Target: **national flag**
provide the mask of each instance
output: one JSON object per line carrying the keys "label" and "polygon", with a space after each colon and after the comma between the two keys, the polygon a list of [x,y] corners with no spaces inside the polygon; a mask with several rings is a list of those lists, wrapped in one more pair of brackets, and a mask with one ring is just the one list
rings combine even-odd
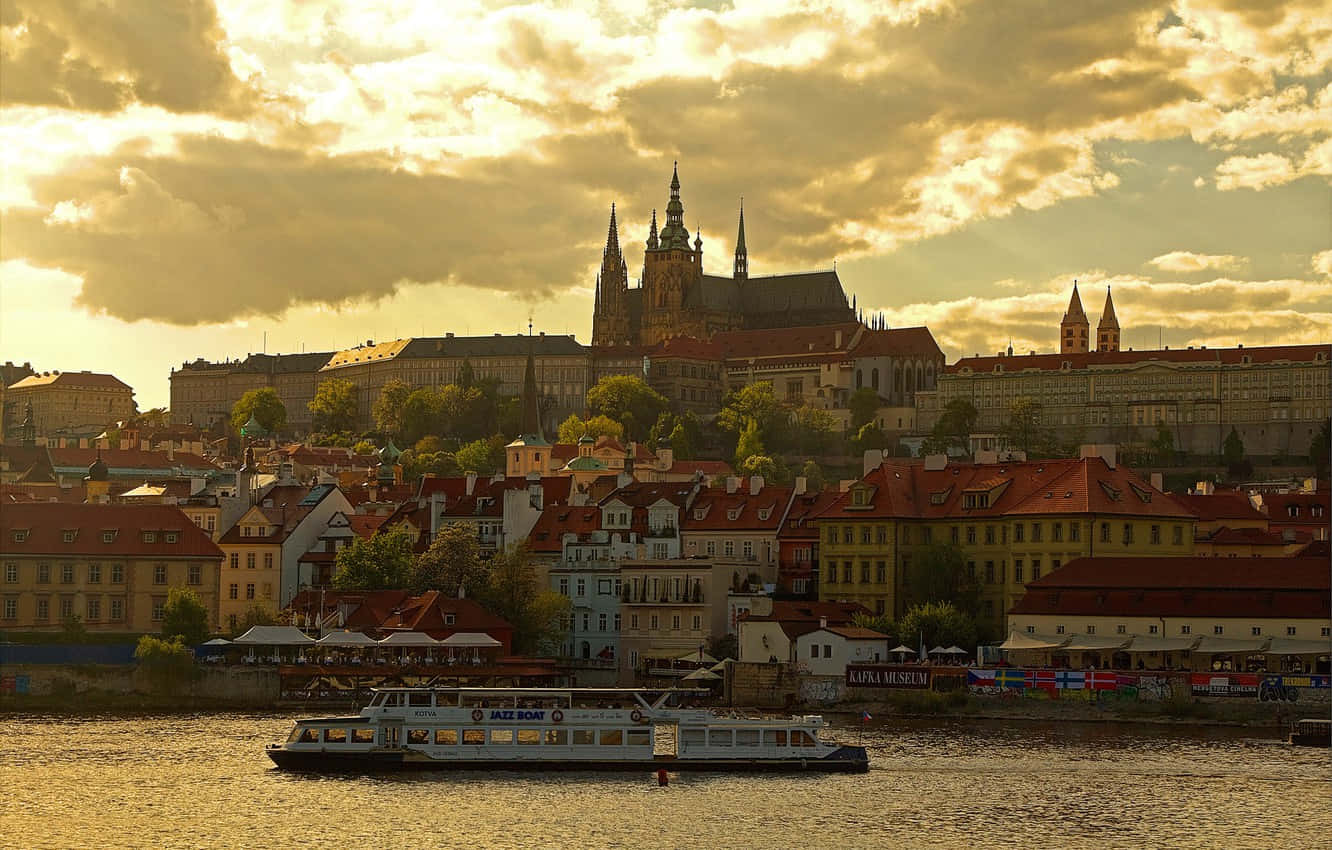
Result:
{"label": "national flag", "polygon": [[1025,679],[1027,688],[1037,688],[1051,690],[1056,688],[1055,672],[1052,670],[1030,670],[1025,672]]}
{"label": "national flag", "polygon": [[1119,675],[1113,672],[1097,671],[1086,672],[1086,688],[1093,690],[1116,690],[1119,682]]}
{"label": "national flag", "polygon": [[1011,669],[998,669],[993,672],[995,684],[1001,687],[1008,687],[1021,689],[1026,687],[1026,676],[1023,670]]}
{"label": "national flag", "polygon": [[868,721],[872,719],[871,714],[867,711],[862,711],[862,722]]}
{"label": "national flag", "polygon": [[1081,671],[1060,671],[1055,674],[1055,685],[1057,689],[1066,690],[1081,690],[1085,688],[1085,674]]}
{"label": "national flag", "polygon": [[967,676],[969,686],[979,686],[984,687],[996,685],[996,670],[982,670],[968,669]]}

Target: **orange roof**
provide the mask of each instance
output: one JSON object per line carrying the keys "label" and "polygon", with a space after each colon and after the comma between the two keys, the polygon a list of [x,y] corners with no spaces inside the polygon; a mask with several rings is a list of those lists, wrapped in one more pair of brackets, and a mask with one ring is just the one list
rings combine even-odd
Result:
{"label": "orange roof", "polygon": [[687,532],[722,531],[777,531],[793,488],[766,485],[756,494],[750,496],[747,479],[743,479],[741,488],[734,493],[727,493],[724,488],[702,488],[687,512],[682,513],[681,530]]}
{"label": "orange roof", "polygon": [[1233,520],[1262,521],[1268,518],[1254,507],[1245,493],[1235,490],[1218,490],[1210,494],[1192,493],[1172,494],[1172,498],[1189,511],[1197,516],[1200,521]]}
{"label": "orange roof", "polygon": [[863,326],[856,322],[825,325],[785,328],[778,332],[769,329],[728,331],[720,332],[714,335],[713,342],[720,347],[726,359],[738,359],[837,354],[845,354],[855,335]]}
{"label": "orange roof", "polygon": [[9,389],[21,389],[57,385],[72,387],[84,387],[102,389],[116,389],[131,390],[131,387],[112,375],[84,371],[80,372],[55,372],[30,375],[11,385]]}
{"label": "orange roof", "polygon": [[944,355],[928,328],[922,326],[874,330],[867,330],[851,353],[857,357],[892,356],[914,355],[942,360]]}
{"label": "orange roof", "polygon": [[[165,559],[199,557],[221,559],[223,554],[216,544],[177,507],[165,505],[137,505],[67,504],[49,503],[8,503],[0,513],[0,550],[7,555],[36,555],[60,557],[136,557]],[[167,533],[175,534],[175,542],[167,542]],[[145,540],[145,532],[152,532],[152,540]],[[73,532],[72,539],[66,542],[66,532]]]}
{"label": "orange roof", "polygon": [[575,533],[580,539],[600,528],[601,512],[596,506],[575,507],[563,505],[552,505],[544,508],[542,513],[528,535],[528,547],[532,552],[558,553],[562,551],[563,536],[568,533]]}

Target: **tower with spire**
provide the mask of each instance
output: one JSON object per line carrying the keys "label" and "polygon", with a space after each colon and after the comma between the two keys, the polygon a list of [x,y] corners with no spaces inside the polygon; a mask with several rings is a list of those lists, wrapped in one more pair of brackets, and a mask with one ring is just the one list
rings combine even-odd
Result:
{"label": "tower with spire", "polygon": [[1060,354],[1085,353],[1089,351],[1089,321],[1081,303],[1076,280],[1075,280],[1069,305],[1060,323]]}
{"label": "tower with spire", "polygon": [[529,331],[529,346],[520,400],[520,434],[506,446],[506,474],[510,476],[525,476],[531,473],[544,474],[550,464],[550,445],[544,435],[541,408],[541,400],[538,388],[532,339]]}
{"label": "tower with spire", "polygon": [[1103,352],[1114,352],[1120,350],[1120,326],[1115,311],[1109,285],[1107,287],[1107,293],[1102,315],[1098,325],[1098,336],[1097,350]]}
{"label": "tower with spire", "polygon": [[673,169],[665,222],[658,233],[654,215],[645,253],[642,288],[640,343],[651,345],[673,336],[684,335],[705,338],[710,335],[706,318],[695,309],[686,310],[686,304],[697,299],[700,294],[702,276],[702,248],[701,237],[691,244],[689,232],[685,226],[677,162]]}
{"label": "tower with spire", "polygon": [[740,201],[738,232],[735,249],[733,278],[739,281],[748,279],[748,263],[745,236],[743,199]]}
{"label": "tower with spire", "polygon": [[630,317],[627,266],[620,247],[615,205],[612,204],[606,242],[601,267],[596,281],[592,344],[596,346],[622,345],[630,343]]}

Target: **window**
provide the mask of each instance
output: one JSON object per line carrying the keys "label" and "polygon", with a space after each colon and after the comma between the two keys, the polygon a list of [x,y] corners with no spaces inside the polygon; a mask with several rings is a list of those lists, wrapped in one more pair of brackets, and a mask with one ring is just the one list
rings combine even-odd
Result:
{"label": "window", "polygon": [[1086,625],[1086,633],[1089,635],[1094,635],[1096,631],[1095,625]]}
{"label": "window", "polygon": [[485,742],[485,729],[464,729],[462,732],[462,743],[465,745],[483,745]]}
{"label": "window", "polygon": [[976,531],[975,526],[969,526],[966,527],[966,543],[973,546],[976,542]]}
{"label": "window", "polygon": [[88,583],[93,584],[101,584],[101,565],[98,563],[92,563],[88,565]]}
{"label": "window", "polygon": [[1106,522],[1102,522],[1100,528],[1100,542],[1105,543],[1111,542],[1111,535],[1110,524]]}
{"label": "window", "polygon": [[1025,536],[1025,525],[1022,523],[1016,523],[1014,527],[1014,542],[1024,542]]}
{"label": "window", "polygon": [[239,568],[239,553],[232,552],[229,556],[229,566],[234,569]]}
{"label": "window", "polygon": [[994,561],[985,561],[985,582],[992,584],[995,580],[995,566]]}
{"label": "window", "polygon": [[633,630],[639,630],[639,615],[635,614],[630,614],[630,628]]}
{"label": "window", "polygon": [[707,555],[712,556],[716,554],[715,549],[716,551],[715,541],[709,540],[706,543],[705,550]]}
{"label": "window", "polygon": [[155,564],[153,572],[153,585],[165,585],[167,582],[167,568],[165,564]]}
{"label": "window", "polygon": [[597,583],[597,591],[598,595],[609,596],[612,592],[612,583],[610,579],[600,579]]}
{"label": "window", "polygon": [[624,743],[622,731],[617,729],[601,729],[598,738],[598,743],[602,746],[620,746]]}
{"label": "window", "polygon": [[255,600],[255,583],[246,583],[246,600]]}
{"label": "window", "polygon": [[681,622],[680,615],[672,615],[672,624],[671,628],[675,631],[679,631]]}
{"label": "window", "polygon": [[1033,559],[1031,565],[1031,580],[1034,581],[1038,580],[1041,576],[1041,563],[1040,559]]}
{"label": "window", "polygon": [[124,584],[124,566],[121,564],[113,564],[111,568],[111,584]]}
{"label": "window", "polygon": [[1069,523],[1069,540],[1072,542],[1080,542],[1080,523],[1076,522]]}
{"label": "window", "polygon": [[27,535],[27,530],[17,530],[13,532],[13,540],[17,543],[22,543],[26,541]]}
{"label": "window", "polygon": [[1286,635],[1292,637],[1296,635],[1296,627],[1292,626],[1288,626],[1286,629]]}
{"label": "window", "polygon": [[116,622],[124,620],[124,600],[117,598],[110,601],[110,620]]}
{"label": "window", "polygon": [[1123,623],[1116,626],[1116,633],[1121,635],[1126,633],[1126,627]]}
{"label": "window", "polygon": [[659,629],[659,616],[655,614],[651,614],[649,620],[649,628],[654,631]]}
{"label": "window", "polygon": [[44,622],[50,620],[50,606],[49,599],[45,598],[38,598],[36,608],[36,615],[35,619],[40,622]]}
{"label": "window", "polygon": [[513,743],[513,736],[514,730],[510,728],[499,728],[490,730],[490,744],[495,745],[509,745]]}
{"label": "window", "polygon": [[18,602],[17,598],[9,597],[4,600],[3,618],[7,620],[12,620],[17,619]]}
{"label": "window", "polygon": [[1187,635],[1191,634],[1191,625],[1185,624],[1181,625],[1180,632],[1183,635]]}
{"label": "window", "polygon": [[62,597],[60,600],[60,615],[62,619],[68,618],[73,616],[73,603],[74,601],[72,597]]}
{"label": "window", "polygon": [[984,540],[987,545],[993,545],[996,539],[994,526],[987,525],[984,530]]}
{"label": "window", "polygon": [[142,542],[147,543],[156,543],[156,533],[153,531],[143,531],[141,535]]}
{"label": "window", "polygon": [[867,560],[860,563],[860,583],[867,584],[870,580],[870,564]]}
{"label": "window", "polygon": [[105,544],[109,544],[114,542],[116,535],[115,531],[106,530],[102,532],[102,542]]}
{"label": "window", "polygon": [[1043,538],[1042,527],[1041,523],[1032,523],[1031,530],[1031,542],[1041,542]]}
{"label": "window", "polygon": [[151,618],[153,622],[160,622],[164,616],[164,609],[166,601],[164,597],[153,597],[152,601]]}
{"label": "window", "polygon": [[50,566],[46,563],[39,563],[37,567],[37,583],[42,584],[50,583]]}
{"label": "window", "polygon": [[273,587],[272,583],[266,582],[263,585],[263,598],[272,600],[273,596]]}
{"label": "window", "polygon": [[1213,635],[1222,635],[1224,631],[1224,627],[1220,625],[1215,625],[1213,631]]}
{"label": "window", "polygon": [[75,576],[74,565],[70,563],[61,564],[61,573],[60,582],[63,584],[73,584],[75,580]]}
{"label": "window", "polygon": [[1161,542],[1161,530],[1159,525],[1154,524],[1150,526],[1150,543],[1153,545],[1159,545]]}
{"label": "window", "polygon": [[73,530],[62,530],[62,543],[73,543],[77,533]]}
{"label": "window", "polygon": [[734,556],[734,541],[730,540],[725,540],[723,546],[724,555],[729,556]]}
{"label": "window", "polygon": [[932,528],[928,527],[921,528],[921,542],[927,545],[932,544]]}
{"label": "window", "polygon": [[246,552],[246,567],[249,569],[256,569],[256,554],[253,552]]}
{"label": "window", "polygon": [[959,526],[950,526],[950,542],[956,545],[959,541]]}
{"label": "window", "polygon": [[201,565],[190,565],[188,568],[188,574],[187,583],[190,585],[197,586],[202,584],[201,575],[202,570]]}
{"label": "window", "polygon": [[[886,562],[882,561],[877,561],[875,571],[876,582],[879,584],[885,584],[887,580],[886,566]],[[906,570],[909,565],[909,560],[905,555],[903,558],[903,569]]]}
{"label": "window", "polygon": [[5,583],[18,583],[18,565],[15,563],[5,563]]}
{"label": "window", "polygon": [[1148,628],[1149,634],[1158,634],[1159,630],[1159,626],[1155,624],[1151,624]]}
{"label": "window", "polygon": [[810,658],[818,658],[820,650],[818,643],[811,643],[810,648]]}
{"label": "window", "polygon": [[1260,626],[1256,626],[1251,628],[1251,636],[1261,636],[1262,632],[1262,628]]}
{"label": "window", "polygon": [[590,614],[584,612],[581,617],[581,631],[586,632],[590,631]]}
{"label": "window", "polygon": [[169,531],[164,534],[164,539],[167,544],[174,544],[178,542],[178,533]]}
{"label": "window", "polygon": [[608,616],[604,613],[600,613],[598,616],[598,630],[603,632],[607,630],[608,620]]}
{"label": "window", "polygon": [[1178,546],[1183,544],[1183,526],[1175,525],[1172,530],[1172,544]]}
{"label": "window", "polygon": [[692,630],[697,631],[701,629],[701,616],[696,614],[692,618]]}
{"label": "window", "polygon": [[853,581],[852,570],[852,563],[849,561],[843,561],[843,575],[842,577],[843,583],[849,584]]}
{"label": "window", "polygon": [[567,597],[569,594],[569,579],[566,577],[561,577],[558,581],[558,589],[560,594]]}
{"label": "window", "polygon": [[1134,541],[1133,523],[1126,523],[1123,524],[1123,545],[1131,545]]}
{"label": "window", "polygon": [[264,553],[264,557],[263,561],[265,569],[271,569],[273,566],[273,553],[269,552]]}
{"label": "window", "polygon": [[1024,562],[1020,559],[1016,559],[1014,563],[1014,581],[1019,584],[1024,583]]}
{"label": "window", "polygon": [[742,541],[742,554],[747,559],[753,559],[753,543],[749,540]]}
{"label": "window", "polygon": [[85,619],[90,622],[101,620],[101,602],[100,598],[93,597],[86,600],[86,612]]}
{"label": "window", "polygon": [[854,527],[848,525],[843,528],[843,543],[848,544],[852,544],[854,541]]}
{"label": "window", "polygon": [[233,583],[229,585],[229,599],[236,600],[239,598],[239,587],[237,583]]}
{"label": "window", "polygon": [[581,597],[586,596],[586,579],[582,578],[576,579],[576,596]]}
{"label": "window", "polygon": [[1056,634],[1065,634],[1065,626],[1061,624],[1056,626]]}

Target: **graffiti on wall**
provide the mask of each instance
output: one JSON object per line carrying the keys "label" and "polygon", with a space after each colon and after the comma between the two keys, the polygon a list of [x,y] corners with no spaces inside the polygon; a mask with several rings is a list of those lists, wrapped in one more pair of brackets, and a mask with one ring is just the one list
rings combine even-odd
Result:
{"label": "graffiti on wall", "polygon": [[843,697],[846,690],[842,679],[831,677],[802,677],[800,683],[800,700],[808,704],[829,704],[839,702]]}
{"label": "graffiti on wall", "polygon": [[992,670],[968,670],[967,687],[971,693],[982,696],[1018,695],[1030,699],[1076,699],[1093,701],[1104,698],[1149,702],[1168,701],[1174,696],[1243,697],[1264,702],[1327,702],[1332,700],[1332,678],[1327,675],[1208,673],[1120,673],[1109,671],[1086,671],[1000,668]]}

